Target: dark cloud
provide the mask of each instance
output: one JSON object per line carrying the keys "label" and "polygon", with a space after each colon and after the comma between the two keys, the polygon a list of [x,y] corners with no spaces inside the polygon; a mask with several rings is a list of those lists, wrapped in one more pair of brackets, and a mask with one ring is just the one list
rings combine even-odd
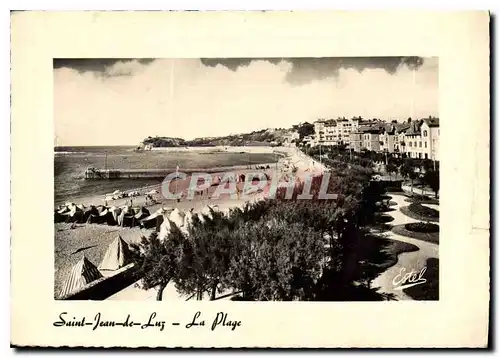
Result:
{"label": "dark cloud", "polygon": [[424,59],[420,57],[326,57],[324,58],[238,58],[214,59],[201,59],[202,63],[207,66],[213,67],[220,65],[234,71],[241,67],[246,67],[253,61],[261,60],[276,64],[282,61],[286,61],[292,64],[292,68],[285,78],[287,82],[298,85],[308,83],[315,80],[319,80],[333,76],[337,77],[340,69],[354,69],[360,72],[366,69],[383,69],[390,74],[394,74],[400,66],[404,66],[417,69],[423,64]]}
{"label": "dark cloud", "polygon": [[[292,64],[291,70],[287,74],[285,79],[289,84],[299,85],[308,83],[315,80],[319,80],[331,77],[337,77],[340,69],[354,69],[361,72],[367,69],[382,69],[386,71],[390,74],[394,74],[400,66],[405,66],[412,69],[418,69],[424,62],[424,58],[420,57],[324,57],[320,58],[202,58],[201,61],[203,65],[211,67],[222,66],[227,68],[232,71],[235,71],[242,67],[248,66],[254,61],[266,61],[273,64],[277,64],[284,60]],[[107,72],[108,68],[119,62],[128,62],[137,61],[144,65],[150,64],[156,59],[106,58],[100,59],[54,59],[53,62],[54,69],[63,68],[72,68],[80,73],[91,72],[98,76],[107,77],[128,76],[133,73],[124,71],[120,72],[116,72],[111,75]]]}
{"label": "dark cloud", "polygon": [[[154,59],[145,59],[117,58],[103,58],[99,59],[53,59],[53,69],[65,68],[69,68],[77,71],[82,74],[86,72],[91,72],[97,75],[107,76],[107,69],[112,66],[119,62],[127,63],[128,62],[136,61],[141,64],[146,65],[154,61]],[[121,72],[113,75],[113,77],[118,76],[127,76],[133,73]]]}

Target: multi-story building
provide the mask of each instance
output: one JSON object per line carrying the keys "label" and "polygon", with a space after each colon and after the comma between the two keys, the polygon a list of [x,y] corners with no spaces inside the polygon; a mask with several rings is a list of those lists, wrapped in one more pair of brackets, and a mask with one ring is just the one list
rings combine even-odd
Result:
{"label": "multi-story building", "polygon": [[429,159],[439,161],[439,119],[437,118],[430,117],[427,118],[411,122],[409,128],[404,133],[405,153],[410,158]]}
{"label": "multi-story building", "polygon": [[439,118],[434,118],[430,117],[425,119],[424,118],[421,128],[422,136],[425,143],[426,152],[424,152],[425,157],[434,160],[439,161],[439,139],[440,135],[439,122]]}
{"label": "multi-story building", "polygon": [[396,130],[396,127],[394,123],[390,123],[383,127],[381,132],[379,136],[380,148],[381,152],[393,153],[395,152],[396,146],[397,138],[395,134]]}
{"label": "multi-story building", "polygon": [[379,140],[380,133],[380,129],[376,128],[370,128],[363,130],[363,136],[362,149],[365,149],[369,151],[380,151],[380,138]]}
{"label": "multi-story building", "polygon": [[409,123],[398,123],[395,130],[394,135],[394,139],[395,147],[394,151],[395,155],[401,155],[406,152],[405,151],[406,146],[405,139],[405,133],[409,128]]}
{"label": "multi-story building", "polygon": [[319,120],[314,123],[316,145],[334,146],[335,145],[344,145],[349,146],[350,142],[350,133],[358,128],[361,122],[361,118],[356,118],[348,119],[342,118],[324,120],[324,119]]}
{"label": "multi-story building", "polygon": [[311,146],[322,145],[326,146],[335,145],[345,145],[349,148],[358,152],[362,150],[377,151],[415,158],[439,160],[439,118],[430,117],[419,120],[409,120],[404,123],[388,123],[377,120],[363,121],[359,118],[348,119],[342,118],[316,121],[314,124],[315,134],[306,140]]}

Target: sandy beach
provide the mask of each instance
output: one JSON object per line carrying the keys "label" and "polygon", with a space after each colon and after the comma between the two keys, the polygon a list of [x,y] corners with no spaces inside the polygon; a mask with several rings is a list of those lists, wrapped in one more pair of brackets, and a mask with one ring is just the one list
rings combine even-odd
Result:
{"label": "sandy beach", "polygon": [[[141,237],[149,235],[154,230],[148,230],[137,227],[131,228],[101,224],[78,224],[74,225],[63,223],[55,224],[55,278],[54,293],[57,297],[66,277],[74,264],[84,255],[95,265],[99,265],[110,243],[119,235],[128,243],[140,241]],[[243,207],[245,203],[263,199],[266,195],[265,191],[256,193],[246,196],[232,197],[228,194],[223,194],[215,199],[213,195],[217,187],[213,185],[201,195],[195,195],[192,199],[188,199],[184,196],[179,202],[174,199],[166,199],[162,194],[161,184],[132,189],[142,194],[151,190],[157,190],[158,194],[154,195],[155,203],[146,202],[144,195],[131,198],[125,198],[109,201],[106,205],[120,207],[132,203],[132,207],[145,207],[152,213],[162,207],[172,209],[177,208],[183,211],[190,211],[199,212],[208,205],[212,206],[217,205],[220,211],[228,212],[230,208]],[[286,148],[287,155],[282,157],[275,168],[263,170],[249,169],[241,169],[236,173],[263,172],[270,178],[275,175],[282,175],[286,172],[285,167],[286,163],[293,165],[298,169],[295,174],[298,178],[311,173],[320,173],[323,167],[312,159],[293,148]],[[170,185],[170,192],[175,193],[186,193],[190,181],[189,177],[185,179],[173,181]],[[114,295],[114,299],[133,299],[137,295],[144,295],[139,288],[129,286],[125,292]],[[103,195],[94,195],[82,198],[74,204],[93,205],[104,205]],[[237,183],[237,188],[242,192],[245,183]],[[222,177],[224,173],[214,173],[212,177]]]}

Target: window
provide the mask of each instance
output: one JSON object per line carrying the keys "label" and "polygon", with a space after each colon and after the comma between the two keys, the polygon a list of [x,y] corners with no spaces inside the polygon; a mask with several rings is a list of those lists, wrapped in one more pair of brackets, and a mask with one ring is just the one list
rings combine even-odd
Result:
{"label": "window", "polygon": [[409,146],[412,147],[412,142],[409,142]]}
{"label": "window", "polygon": [[418,153],[418,158],[421,159],[421,154],[423,153]]}
{"label": "window", "polygon": [[419,142],[419,146],[421,149],[422,145],[422,142],[420,140]]}
{"label": "window", "polygon": [[423,136],[426,137],[427,137],[427,130],[424,130],[423,132]]}
{"label": "window", "polygon": [[[426,149],[427,147],[427,142],[424,142],[424,145]],[[427,154],[426,155],[427,157]],[[427,159],[427,158],[426,157],[426,159]]]}
{"label": "window", "polygon": [[428,155],[426,152],[424,155],[425,159],[428,159]]}

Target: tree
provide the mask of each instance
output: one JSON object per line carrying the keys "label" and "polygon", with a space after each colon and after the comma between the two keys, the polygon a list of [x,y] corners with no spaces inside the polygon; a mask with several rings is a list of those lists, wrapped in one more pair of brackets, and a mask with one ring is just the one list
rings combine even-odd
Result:
{"label": "tree", "polygon": [[299,134],[301,140],[306,136],[314,134],[314,125],[307,122],[300,124],[297,129],[297,131]]}
{"label": "tree", "polygon": [[147,290],[156,286],[158,290],[156,299],[161,302],[164,290],[172,279],[176,278],[179,271],[179,265],[183,257],[183,253],[186,242],[184,236],[180,230],[176,229],[175,224],[172,224],[173,230],[169,235],[168,240],[160,241],[156,232],[153,232],[148,238],[142,237],[139,244],[133,243],[130,245],[133,259],[139,268],[138,272],[142,277],[142,288]]}
{"label": "tree", "polygon": [[435,194],[435,198],[437,199],[440,186],[439,173],[439,171],[429,170],[428,169],[424,175],[423,179],[426,184],[431,187]]}
{"label": "tree", "polygon": [[400,171],[401,175],[411,181],[411,192],[413,196],[413,182],[417,177],[417,175],[415,171],[415,168],[411,159],[405,159],[402,166],[401,165]]}
{"label": "tree", "polygon": [[277,219],[263,226],[258,223],[248,223],[234,232],[234,240],[240,244],[242,249],[238,255],[232,258],[227,280],[243,292],[244,299],[261,300],[267,301],[272,300],[288,301],[293,300],[315,300],[315,286],[322,274],[325,263],[324,240],[320,233],[300,223],[289,224]]}
{"label": "tree", "polygon": [[[389,174],[390,176],[393,173],[397,173],[397,169],[396,165],[390,162],[386,165],[386,170]],[[391,178],[392,180],[392,177]]]}
{"label": "tree", "polygon": [[239,225],[240,221],[236,212],[231,216],[227,216],[222,212],[218,212],[211,210],[210,216],[205,214],[203,222],[196,219],[193,221],[193,225],[189,228],[190,248],[189,255],[185,254],[182,268],[178,271],[179,276],[176,282],[176,288],[182,293],[189,295],[196,295],[197,299],[202,299],[204,291],[208,291],[210,295],[210,300],[215,300],[217,292],[221,292],[227,288],[224,284],[226,282],[224,278],[229,267],[230,260],[232,256],[236,255],[235,251],[238,247],[233,240],[232,233]]}

